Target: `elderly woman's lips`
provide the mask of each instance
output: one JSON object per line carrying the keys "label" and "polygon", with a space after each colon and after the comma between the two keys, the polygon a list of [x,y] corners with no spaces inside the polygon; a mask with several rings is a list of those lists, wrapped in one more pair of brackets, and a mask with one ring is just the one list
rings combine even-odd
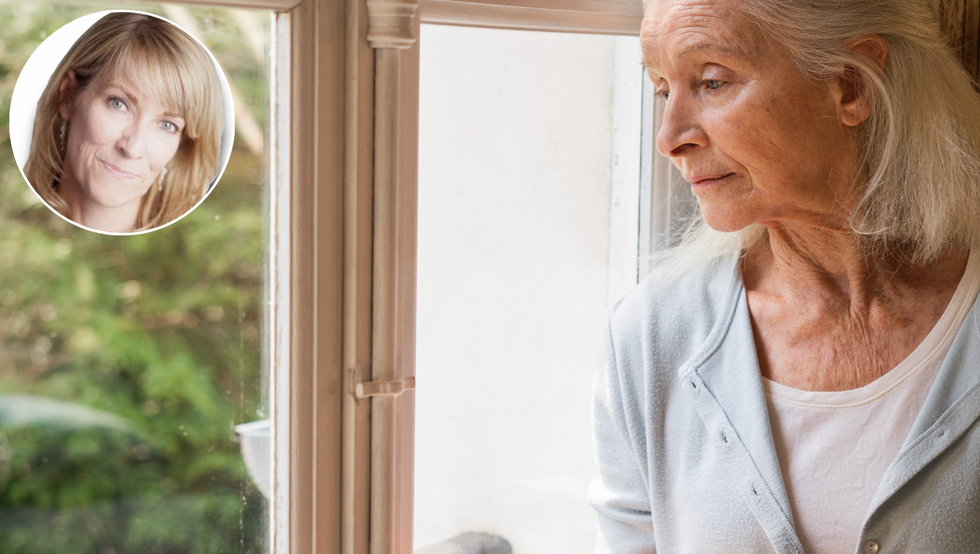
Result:
{"label": "elderly woman's lips", "polygon": [[705,186],[713,184],[733,175],[733,173],[726,174],[706,175],[697,175],[687,180],[694,186]]}
{"label": "elderly woman's lips", "polygon": [[120,178],[127,179],[137,178],[135,174],[127,172],[116,166],[110,163],[100,159],[99,160],[108,171],[112,174]]}

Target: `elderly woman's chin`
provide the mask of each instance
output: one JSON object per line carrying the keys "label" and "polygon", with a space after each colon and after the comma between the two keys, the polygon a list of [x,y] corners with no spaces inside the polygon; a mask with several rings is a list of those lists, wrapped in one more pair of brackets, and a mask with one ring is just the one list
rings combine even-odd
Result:
{"label": "elderly woman's chin", "polygon": [[772,212],[772,195],[759,190],[758,184],[736,173],[731,173],[720,178],[695,180],[691,184],[691,190],[697,200],[701,216],[709,227],[717,231],[728,232],[736,232],[759,220],[762,215]]}
{"label": "elderly woman's chin", "polygon": [[701,208],[702,214],[706,224],[711,228],[717,231],[726,232],[736,232],[743,229],[753,222],[744,220],[740,218],[736,217],[729,213],[717,213]]}
{"label": "elderly woman's chin", "polygon": [[758,222],[759,218],[757,213],[746,206],[737,202],[719,202],[698,198],[699,210],[706,224],[714,230],[724,232],[734,232],[739,231],[752,224]]}

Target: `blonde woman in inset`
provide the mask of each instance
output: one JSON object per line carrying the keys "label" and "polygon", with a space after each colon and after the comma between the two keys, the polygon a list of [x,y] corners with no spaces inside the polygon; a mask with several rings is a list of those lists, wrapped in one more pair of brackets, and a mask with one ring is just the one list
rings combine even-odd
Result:
{"label": "blonde woman in inset", "polygon": [[30,153],[24,170],[28,181],[49,207],[77,223],[100,232],[126,233],[157,228],[185,214],[201,200],[217,175],[222,125],[220,86],[214,65],[205,48],[177,27],[151,15],[119,12],[106,15],[85,32],[70,49],[52,75],[38,103]]}

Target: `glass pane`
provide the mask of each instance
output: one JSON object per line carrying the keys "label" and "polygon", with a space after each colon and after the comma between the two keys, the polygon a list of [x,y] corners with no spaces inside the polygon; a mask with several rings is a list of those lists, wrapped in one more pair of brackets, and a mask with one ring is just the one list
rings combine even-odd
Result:
{"label": "glass pane", "polygon": [[[480,539],[471,533],[497,534],[507,540],[516,554],[584,554],[594,552],[595,516],[584,495],[594,470],[589,426],[592,371],[608,306],[614,139],[614,62],[618,39],[613,37],[424,26],[422,36],[419,203],[415,546],[426,552],[449,552],[430,546],[455,537],[458,544]],[[639,65],[630,96],[639,105]],[[490,540],[486,550],[465,551],[505,552]],[[635,255],[630,259],[635,284]]]}
{"label": "glass pane", "polygon": [[127,553],[256,553],[268,551],[268,504],[256,484],[268,469],[268,458],[259,456],[253,477],[244,462],[240,441],[262,436],[260,431],[243,429],[248,438],[236,436],[234,426],[267,418],[268,370],[264,354],[268,175],[268,151],[270,14],[257,12],[147,4],[137,7],[173,20],[203,41],[217,57],[236,96],[236,139],[228,168],[210,196],[190,215],[168,227],[144,235],[113,237],[81,230],[53,215],[29,189],[12,158],[7,126],[11,94],[22,67],[41,40],[80,15],[121,6],[0,0],[0,140],[0,366],[0,550],[6,554]]}

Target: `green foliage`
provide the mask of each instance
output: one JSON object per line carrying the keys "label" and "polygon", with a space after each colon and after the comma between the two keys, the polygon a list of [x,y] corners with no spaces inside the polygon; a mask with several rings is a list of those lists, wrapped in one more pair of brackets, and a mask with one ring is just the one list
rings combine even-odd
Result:
{"label": "green foliage", "polygon": [[[263,418],[262,338],[264,300],[264,220],[267,185],[262,151],[238,135],[229,167],[209,198],[189,216],[165,229],[133,237],[104,236],[78,229],[52,214],[29,190],[13,160],[7,129],[11,91],[24,63],[43,38],[78,16],[108,7],[0,0],[0,147],[0,391],[66,400],[126,419],[127,429],[103,427],[58,428],[48,425],[4,426],[0,422],[0,554],[129,553],[259,553],[266,549],[266,503],[248,478],[237,444],[230,438],[231,425]],[[237,119],[250,118],[260,130],[267,124],[268,72],[265,61],[241,46],[243,33],[263,32],[258,44],[267,44],[268,15],[213,9],[186,9],[244,102]],[[138,8],[173,18],[173,10],[146,3]]]}

